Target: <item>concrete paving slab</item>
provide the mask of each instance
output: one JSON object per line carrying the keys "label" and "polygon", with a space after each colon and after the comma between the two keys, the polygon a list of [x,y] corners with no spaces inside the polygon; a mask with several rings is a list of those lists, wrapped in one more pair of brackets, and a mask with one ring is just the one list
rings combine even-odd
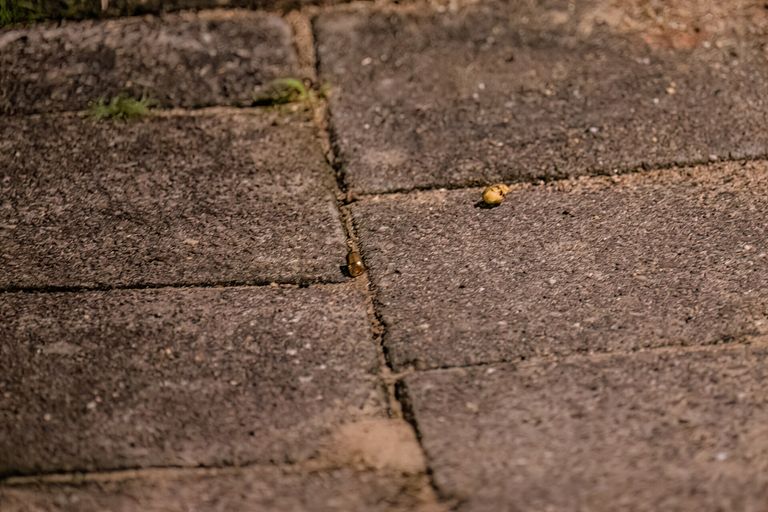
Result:
{"label": "concrete paving slab", "polygon": [[0,362],[0,475],[160,466],[210,466],[299,461],[315,456],[321,444],[344,423],[385,413],[384,397],[376,377],[377,355],[367,317],[365,295],[351,284],[294,288],[266,287],[143,290],[72,293],[0,293]]}
{"label": "concrete paving slab", "polygon": [[281,111],[159,116],[135,123],[97,123],[72,115],[5,119],[0,128],[0,288],[129,286],[208,283],[341,281],[347,249],[333,194],[335,185],[310,121],[306,114]]}
{"label": "concrete paving slab", "polygon": [[680,511],[763,510],[768,489],[768,396],[764,387],[768,350],[764,346],[706,350],[640,352],[629,356],[586,358],[578,357],[565,361],[438,371],[406,377],[407,388],[433,475],[440,490],[463,501],[460,511],[533,510],[647,511],[668,510]]}
{"label": "concrete paving slab", "polygon": [[211,475],[135,478],[122,481],[98,481],[77,485],[55,484],[0,487],[0,506],[4,512],[130,512],[141,510],[149,512],[185,512],[196,510],[211,512],[227,512],[235,510],[288,512],[311,511],[346,511],[361,510],[381,512],[424,510],[418,488],[420,479],[394,472],[386,473],[340,469],[304,473],[294,470],[283,470],[276,468],[250,468]]}
{"label": "concrete paving slab", "polygon": [[396,367],[430,368],[522,359],[537,355],[636,350],[641,347],[719,343],[768,332],[768,248],[765,227],[768,223],[768,163],[764,161],[660,171],[616,177],[582,178],[539,186],[518,185],[499,208],[476,208],[482,190],[440,191],[376,197],[353,204],[352,211],[366,264],[375,287],[389,355]]}
{"label": "concrete paving slab", "polygon": [[331,108],[336,141],[351,191],[368,193],[445,186],[471,186],[506,180],[564,177],[678,163],[702,163],[713,157],[742,157],[768,154],[768,136],[762,128],[768,121],[768,64],[763,43],[768,35],[768,13],[759,2],[738,1],[727,4],[684,2],[658,8],[677,12],[677,17],[655,12],[646,2],[597,0],[576,3],[560,0],[549,2],[454,2],[471,5],[441,14],[426,6],[399,9],[367,7],[324,14],[315,21],[322,78],[333,85]]}
{"label": "concrete paving slab", "polygon": [[239,10],[228,10],[103,21],[68,22],[36,25],[29,28],[0,30],[0,113],[50,112],[85,109],[91,101],[124,93],[136,96],[147,95],[163,106],[192,107],[251,103],[254,88],[277,78],[295,75],[297,67],[288,24],[278,16]]}

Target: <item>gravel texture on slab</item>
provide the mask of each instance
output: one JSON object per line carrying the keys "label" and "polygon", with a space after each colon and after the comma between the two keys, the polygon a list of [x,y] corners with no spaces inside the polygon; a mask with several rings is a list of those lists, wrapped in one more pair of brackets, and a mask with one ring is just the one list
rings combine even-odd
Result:
{"label": "gravel texture on slab", "polygon": [[682,163],[700,163],[712,158],[768,155],[768,99],[768,65],[763,44],[768,36],[768,13],[759,2],[735,1],[719,7],[711,3],[685,10],[692,2],[681,2],[668,8],[677,12],[656,18],[647,3],[632,1],[593,0],[575,3],[559,0],[547,2],[459,2],[459,10],[440,12],[426,5],[397,9],[364,6],[321,15],[315,22],[321,77],[332,85],[331,106],[333,125],[347,184],[355,194],[430,187],[481,185],[496,181],[553,178]]}
{"label": "gravel texture on slab", "polygon": [[678,511],[763,510],[768,489],[768,395],[765,390],[768,352],[764,346],[707,350],[640,352],[627,356],[581,358],[537,364],[504,365],[430,372],[406,377],[408,396],[439,491],[460,501],[459,511],[535,510],[646,511],[671,510]]}
{"label": "gravel texture on slab", "polygon": [[15,114],[85,109],[92,101],[117,95],[147,96],[162,106],[192,107],[247,104],[252,101],[254,89],[274,79],[293,75],[298,71],[289,25],[277,15],[237,10],[173,14],[156,17],[140,17],[115,20],[47,23],[24,28],[0,29],[0,113]]}
{"label": "gravel texture on slab", "polygon": [[385,414],[385,405],[376,375],[377,357],[367,316],[365,295],[351,284],[316,286],[307,288],[265,287],[142,290],[72,293],[0,293],[0,362],[0,475],[102,470],[154,466],[215,466],[251,463],[292,463],[313,457],[341,425],[359,418]]}
{"label": "gravel texture on slab", "polygon": [[109,122],[99,123],[73,115],[41,116],[5,119],[0,130],[0,288],[149,286],[229,283],[342,281],[347,247],[335,202],[332,170],[327,166],[311,121],[304,112],[281,111],[158,116],[130,123]]}
{"label": "gravel texture on slab", "polygon": [[543,355],[634,350],[642,347],[716,343],[768,333],[768,163],[750,162],[661,171],[610,178],[584,178],[538,186],[517,186],[501,206],[491,209],[476,207],[482,190],[442,191],[378,197],[354,203],[352,210],[385,328],[385,344],[395,367],[429,368],[514,360]]}

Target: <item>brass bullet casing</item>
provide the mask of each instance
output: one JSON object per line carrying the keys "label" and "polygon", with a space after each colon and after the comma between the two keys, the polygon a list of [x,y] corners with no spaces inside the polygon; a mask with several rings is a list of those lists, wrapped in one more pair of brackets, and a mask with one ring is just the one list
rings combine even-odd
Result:
{"label": "brass bullet casing", "polygon": [[358,251],[351,250],[347,256],[347,269],[351,277],[356,277],[360,275],[365,271],[365,267],[363,263],[360,255]]}
{"label": "brass bullet casing", "polygon": [[504,184],[494,184],[485,188],[482,195],[483,202],[487,205],[496,206],[502,203],[510,189],[510,187]]}

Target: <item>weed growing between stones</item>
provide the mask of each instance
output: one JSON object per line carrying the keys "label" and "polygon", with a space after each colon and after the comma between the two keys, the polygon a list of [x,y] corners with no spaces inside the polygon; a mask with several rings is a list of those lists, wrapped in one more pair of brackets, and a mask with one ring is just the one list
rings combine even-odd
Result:
{"label": "weed growing between stones", "polygon": [[144,117],[150,114],[150,109],[153,103],[149,98],[143,97],[138,100],[125,95],[118,95],[107,102],[104,98],[90,104],[88,111],[88,116],[98,121],[111,120],[125,121],[137,119]]}
{"label": "weed growing between stones", "polygon": [[327,87],[323,86],[318,89],[314,89],[306,84],[302,80],[295,78],[281,78],[273,81],[263,87],[256,90],[253,96],[253,106],[273,106],[291,103],[301,103],[311,102],[326,97]]}
{"label": "weed growing between stones", "polygon": [[20,22],[29,22],[36,21],[44,17],[44,13],[39,8],[36,4],[30,1],[18,0],[0,0],[0,26]]}
{"label": "weed growing between stones", "polygon": [[0,26],[16,23],[29,23],[51,18],[80,18],[96,16],[100,13],[98,3],[94,0],[0,0]]}

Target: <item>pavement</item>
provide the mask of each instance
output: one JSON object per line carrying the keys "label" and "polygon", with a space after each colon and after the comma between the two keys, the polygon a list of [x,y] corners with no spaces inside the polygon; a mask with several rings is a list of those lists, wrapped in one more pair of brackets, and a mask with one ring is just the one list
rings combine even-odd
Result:
{"label": "pavement", "polygon": [[[295,11],[217,9],[100,20],[49,22],[0,29],[0,431],[0,508],[1,512],[200,511],[767,511],[768,495],[768,117],[768,9],[760,2],[606,0],[533,2],[416,0],[303,6]],[[123,94],[153,99],[151,115],[135,121],[96,121],[86,115],[91,102]],[[254,107],[254,94],[285,78],[302,78],[312,90],[291,104]],[[512,188],[500,207],[479,205],[483,185],[504,181]],[[348,253],[359,253],[367,271],[353,277],[347,269]]]}

